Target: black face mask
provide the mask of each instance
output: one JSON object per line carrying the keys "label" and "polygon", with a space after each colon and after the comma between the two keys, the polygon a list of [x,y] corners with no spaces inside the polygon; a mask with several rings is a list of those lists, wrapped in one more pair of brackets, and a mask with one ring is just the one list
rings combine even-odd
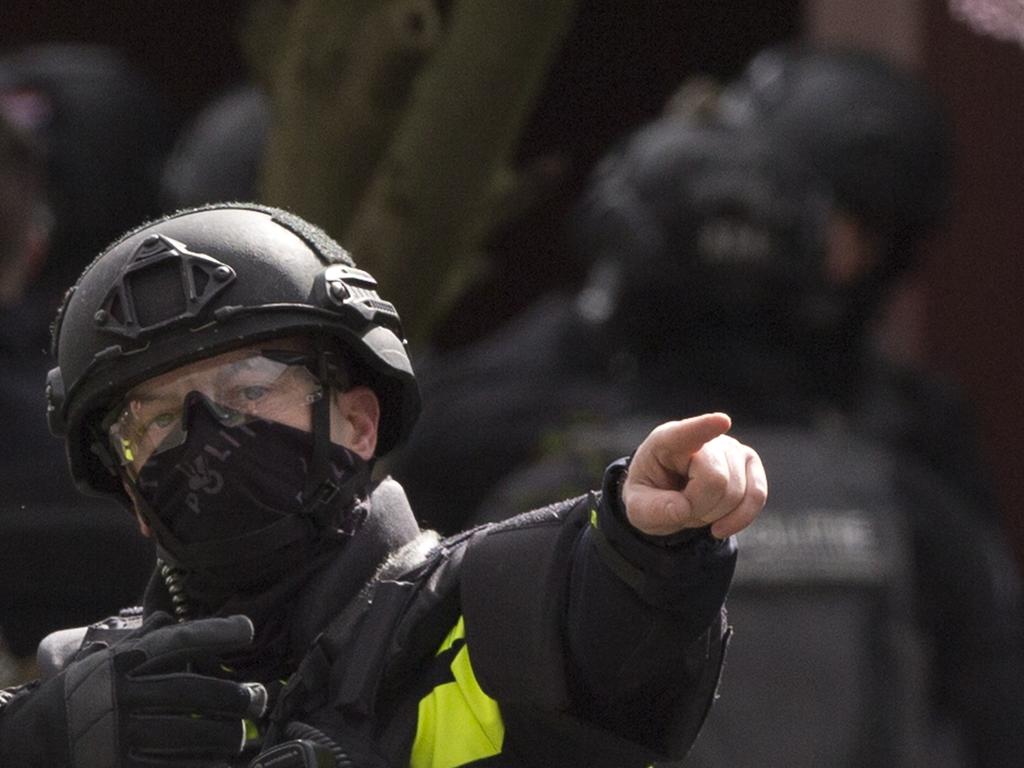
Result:
{"label": "black face mask", "polygon": [[277,423],[257,419],[230,427],[217,418],[210,402],[201,396],[192,396],[185,410],[187,437],[182,444],[149,457],[141,470],[136,484],[145,504],[147,521],[154,527],[161,552],[173,566],[202,574],[227,589],[252,587],[256,581],[270,581],[304,561],[316,543],[325,538],[346,538],[356,531],[364,513],[359,504],[370,484],[371,464],[344,447],[332,444],[326,479],[338,490],[330,502],[328,521],[313,519],[305,495],[314,441],[312,433]]}

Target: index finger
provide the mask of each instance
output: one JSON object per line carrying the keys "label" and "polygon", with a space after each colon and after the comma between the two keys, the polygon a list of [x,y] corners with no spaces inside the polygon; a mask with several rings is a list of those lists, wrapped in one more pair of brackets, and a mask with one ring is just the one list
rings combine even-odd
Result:
{"label": "index finger", "polygon": [[242,614],[232,616],[200,619],[163,627],[140,639],[135,647],[146,653],[149,660],[140,666],[139,670],[154,671],[175,660],[209,654],[213,655],[246,647],[253,641],[254,629],[251,620]]}
{"label": "index finger", "polygon": [[725,413],[715,412],[663,424],[652,432],[648,439],[651,443],[651,451],[661,468],[674,471],[683,476],[687,474],[692,456],[696,453],[709,441],[727,432],[731,426],[731,418]]}

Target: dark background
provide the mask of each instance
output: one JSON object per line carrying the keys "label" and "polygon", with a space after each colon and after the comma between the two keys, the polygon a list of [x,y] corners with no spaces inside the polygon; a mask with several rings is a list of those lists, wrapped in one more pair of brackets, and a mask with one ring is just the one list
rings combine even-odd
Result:
{"label": "dark background", "polygon": [[[737,73],[752,53],[769,42],[795,38],[862,44],[919,68],[945,98],[953,115],[959,149],[956,205],[949,225],[931,241],[926,262],[901,294],[884,329],[895,354],[926,363],[954,375],[965,387],[979,415],[983,452],[991,465],[1006,529],[1024,562],[1024,472],[1019,454],[1024,415],[1020,387],[1024,377],[1024,273],[1018,263],[1024,240],[1024,218],[1019,213],[1024,194],[1024,53],[1019,45],[983,37],[952,17],[941,0],[738,2],[734,0],[700,3],[647,0],[586,0],[552,71],[535,115],[522,136],[520,160],[559,151],[571,157],[569,182],[553,199],[495,237],[496,271],[490,282],[464,303],[456,321],[449,322],[444,338],[452,345],[473,338],[557,282],[569,286],[581,278],[581,266],[566,257],[558,229],[586,170],[619,136],[656,114],[683,77],[699,72],[726,78]],[[235,37],[244,0],[156,2],[135,0],[39,3],[35,0],[6,0],[0,50],[43,41],[101,42],[121,48],[160,88],[181,124],[210,98],[247,75]]]}

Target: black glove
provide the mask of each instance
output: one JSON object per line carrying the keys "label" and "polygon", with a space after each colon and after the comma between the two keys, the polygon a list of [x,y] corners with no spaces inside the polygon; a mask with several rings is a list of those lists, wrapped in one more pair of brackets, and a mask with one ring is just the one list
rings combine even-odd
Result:
{"label": "black glove", "polygon": [[217,656],[246,647],[253,640],[253,623],[245,616],[206,619],[178,624],[166,613],[155,613],[133,634],[109,648],[101,648],[73,662],[56,677],[15,697],[0,714],[0,764],[7,768],[166,768],[220,766],[240,754],[244,743],[244,718],[260,718],[266,706],[266,690],[259,684],[243,684],[199,674],[190,669],[217,669]]}

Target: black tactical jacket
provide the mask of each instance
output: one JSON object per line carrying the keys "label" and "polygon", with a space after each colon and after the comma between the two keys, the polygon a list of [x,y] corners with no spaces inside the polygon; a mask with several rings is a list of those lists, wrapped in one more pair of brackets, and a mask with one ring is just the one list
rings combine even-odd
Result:
{"label": "black tactical jacket", "polygon": [[[736,561],[734,543],[714,541],[703,530],[687,541],[670,543],[638,535],[622,518],[617,489],[624,463],[609,468],[603,493],[591,494],[443,540],[419,531],[397,483],[385,481],[371,497],[371,510],[359,535],[273,612],[287,619],[272,633],[257,631],[258,654],[228,664],[242,680],[258,679],[272,689],[271,714],[253,726],[243,765],[258,752],[299,736],[313,734],[358,766],[617,766],[645,766],[682,759],[697,734],[714,697],[727,638],[723,602]],[[9,768],[25,765],[2,725],[33,694],[16,695],[0,718],[0,754]],[[169,606],[158,579],[147,596],[146,612]],[[116,643],[116,633],[98,627],[92,635]],[[391,553],[382,565],[366,552]],[[62,666],[66,651],[51,659],[50,667]],[[218,613],[238,612],[231,604]],[[373,569],[355,578],[373,560]]]}

